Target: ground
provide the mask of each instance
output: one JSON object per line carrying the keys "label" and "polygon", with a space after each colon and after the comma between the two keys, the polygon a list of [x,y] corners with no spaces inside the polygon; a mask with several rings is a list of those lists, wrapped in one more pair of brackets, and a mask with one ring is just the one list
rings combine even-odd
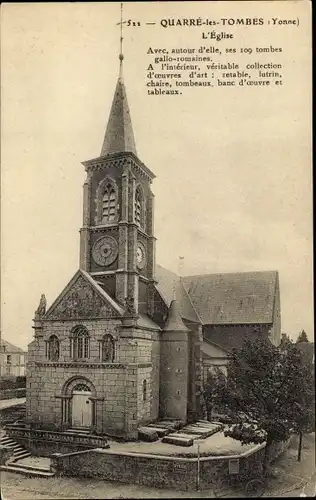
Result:
{"label": "ground", "polygon": [[0,410],[5,408],[12,407],[19,405],[26,402],[26,398],[16,398],[14,399],[0,400]]}
{"label": "ground", "polygon": [[[189,447],[181,447],[166,443],[162,443],[161,440],[152,443],[140,442],[119,443],[109,440],[110,445],[112,450],[117,451],[160,455],[169,456],[175,456],[188,457],[197,455],[197,446]],[[218,432],[209,437],[200,441],[200,456],[211,456],[234,455],[243,453],[257,446],[258,445],[250,444],[242,445],[239,441],[235,440],[230,437],[226,437],[223,432]]]}
{"label": "ground", "polygon": [[[2,490],[2,496],[4,500],[44,500],[75,499],[79,498],[83,499],[138,498],[213,498],[217,497],[228,498],[235,497],[244,498],[245,494],[241,491],[232,490],[215,493],[211,490],[200,492],[180,492],[175,490],[157,489],[134,485],[79,478],[58,478],[38,479],[26,478],[25,476],[2,472],[1,476]],[[265,497],[279,496],[284,497],[300,497],[304,490],[307,496],[315,497],[315,433],[304,437],[302,457],[301,463],[297,461],[297,444],[295,440],[289,449],[278,459],[274,465],[277,477],[269,481],[266,490]]]}

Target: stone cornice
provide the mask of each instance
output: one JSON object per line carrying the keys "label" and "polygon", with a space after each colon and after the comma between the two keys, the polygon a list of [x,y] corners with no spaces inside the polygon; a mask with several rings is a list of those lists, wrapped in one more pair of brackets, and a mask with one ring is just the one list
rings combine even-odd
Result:
{"label": "stone cornice", "polygon": [[48,324],[54,322],[71,323],[76,323],[84,321],[98,321],[102,320],[104,321],[113,320],[117,320],[123,318],[118,314],[116,315],[112,314],[114,315],[110,317],[94,316],[87,317],[89,316],[84,317],[84,316],[69,318],[62,317],[58,318],[48,318],[44,320],[43,319],[44,324]]}
{"label": "stone cornice", "polygon": [[73,361],[67,362],[35,362],[35,366],[53,367],[62,368],[68,368],[72,367],[77,368],[93,368],[114,369],[138,368],[150,367],[153,364],[149,363],[111,363],[89,362],[77,362]]}
{"label": "stone cornice", "polygon": [[101,170],[112,167],[121,167],[128,166],[134,169],[147,180],[150,182],[156,177],[150,169],[138,159],[134,153],[129,152],[127,153],[118,153],[110,154],[105,156],[99,157],[87,161],[81,162],[85,167],[86,172],[91,171]]}

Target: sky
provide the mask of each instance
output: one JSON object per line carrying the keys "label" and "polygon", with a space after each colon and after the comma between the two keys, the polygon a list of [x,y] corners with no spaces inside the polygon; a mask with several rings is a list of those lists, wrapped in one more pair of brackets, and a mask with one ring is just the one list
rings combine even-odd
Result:
{"label": "sky", "polygon": [[[177,273],[180,255],[184,257],[182,274],[272,270],[279,270],[280,279],[282,330],[295,339],[303,328],[313,340],[311,140],[311,34],[309,2],[129,2],[124,7],[124,18],[140,22],[142,26],[124,27],[124,77],[139,158],[157,175],[152,186],[155,196],[155,234],[157,238],[157,262]],[[86,175],[81,162],[99,156],[118,74],[119,30],[120,7],[118,3],[90,3],[2,4],[1,54],[2,58],[1,88],[2,92],[1,136],[2,192],[1,228],[2,254],[2,337],[24,348],[32,339],[32,319],[42,293],[46,294],[48,305],[52,303],[77,270],[79,261],[79,229],[82,223],[82,187]],[[201,43],[216,46],[282,47],[282,54],[263,54],[260,61],[283,63],[283,85],[267,87],[191,88],[179,96],[148,96],[146,85],[146,69],[149,63],[148,48],[180,48],[199,47]],[[300,20],[298,25],[231,27],[234,42],[201,41],[201,27],[162,27],[159,20],[186,16],[190,18],[207,17],[216,18],[257,17]],[[260,56],[239,55],[232,59],[237,62],[258,61]]]}

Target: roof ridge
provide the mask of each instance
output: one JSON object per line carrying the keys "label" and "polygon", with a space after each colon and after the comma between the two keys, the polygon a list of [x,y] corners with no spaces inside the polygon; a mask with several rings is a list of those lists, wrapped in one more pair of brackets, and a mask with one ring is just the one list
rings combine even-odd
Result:
{"label": "roof ridge", "polygon": [[279,270],[266,270],[262,271],[244,271],[228,272],[208,273],[203,274],[187,275],[182,277],[182,279],[189,278],[207,277],[211,276],[230,275],[237,275],[254,274],[258,274],[273,273],[277,274]]}
{"label": "roof ridge", "polygon": [[181,276],[180,278],[180,282],[185,292],[186,296],[187,296],[192,307],[192,308],[201,324],[203,324],[203,323],[196,309],[186,288],[183,282]]}

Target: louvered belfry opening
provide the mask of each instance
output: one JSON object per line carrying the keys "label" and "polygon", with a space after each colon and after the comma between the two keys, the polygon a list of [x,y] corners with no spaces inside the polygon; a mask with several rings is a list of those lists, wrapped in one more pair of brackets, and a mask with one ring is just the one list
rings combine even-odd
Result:
{"label": "louvered belfry opening", "polygon": [[105,188],[102,200],[102,222],[104,223],[108,222],[116,220],[115,219],[117,202],[115,189],[111,183],[108,183],[105,187]]}

